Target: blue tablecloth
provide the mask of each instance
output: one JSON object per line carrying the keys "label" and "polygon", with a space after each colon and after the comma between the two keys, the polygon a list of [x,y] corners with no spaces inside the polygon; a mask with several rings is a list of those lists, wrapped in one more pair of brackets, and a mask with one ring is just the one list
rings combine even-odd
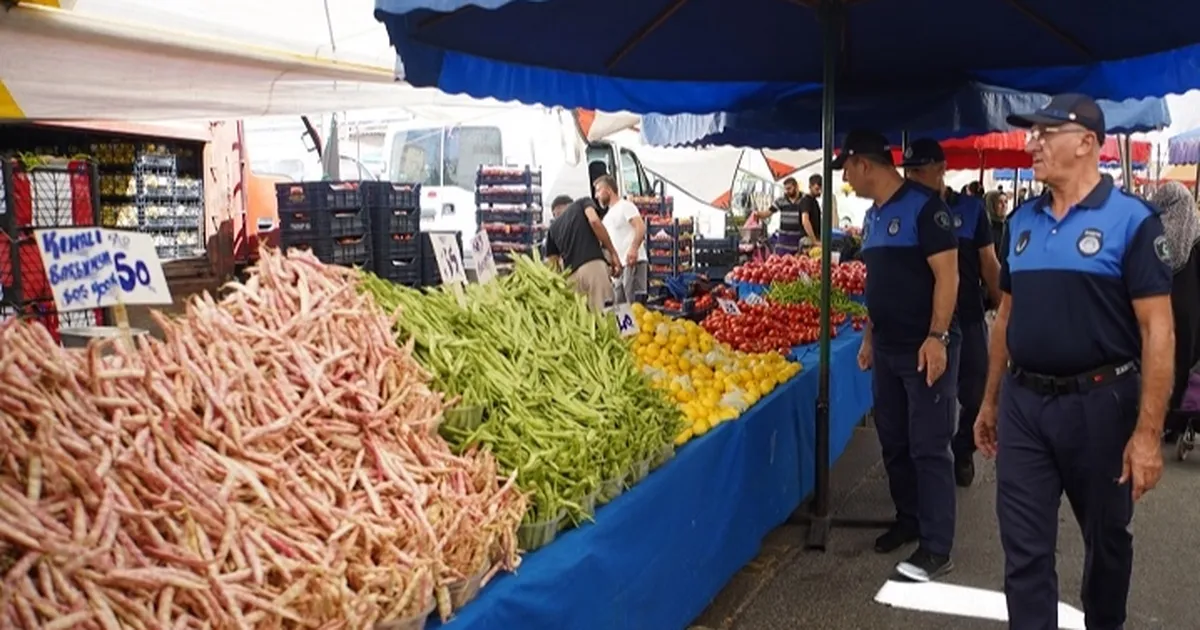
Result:
{"label": "blue tablecloth", "polygon": [[[755,557],[766,534],[784,522],[813,488],[814,416],[818,381],[816,348],[797,348],[805,370],[775,390],[736,421],[725,423],[679,449],[677,457],[598,512],[596,522],[562,534],[556,542],[526,557],[517,574],[499,576],[445,627],[466,630],[549,630],[682,629],[692,622],[740,568]],[[846,330],[831,346],[831,461],[840,456],[858,423],[872,405],[869,374],[859,371],[855,362],[861,334]]]}

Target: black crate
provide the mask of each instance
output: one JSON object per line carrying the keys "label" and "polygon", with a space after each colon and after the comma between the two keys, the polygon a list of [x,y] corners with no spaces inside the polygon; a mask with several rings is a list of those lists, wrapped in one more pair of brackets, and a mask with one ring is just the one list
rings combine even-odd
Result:
{"label": "black crate", "polygon": [[366,206],[359,181],[317,181],[310,182],[280,183],[276,185],[278,210],[343,210],[360,209]]}
{"label": "black crate", "polygon": [[501,210],[481,208],[476,213],[478,226],[490,223],[518,224],[533,225],[541,223],[543,214],[541,209]]}
{"label": "black crate", "polygon": [[[452,232],[445,231],[441,232],[422,232],[420,240],[420,254],[422,269],[422,282],[428,286],[434,286],[442,284],[441,278],[430,234],[448,234]],[[461,232],[454,232],[459,250],[463,252],[463,238]]]}
{"label": "black crate", "polygon": [[381,259],[413,259],[420,258],[422,254],[422,249],[421,241],[417,234],[391,234],[375,232],[374,237],[374,253]]}
{"label": "black crate", "polygon": [[371,181],[363,182],[361,188],[367,205],[373,208],[386,209],[400,209],[411,210],[420,208],[421,184]]}
{"label": "black crate", "polygon": [[542,174],[540,169],[532,169],[526,165],[524,168],[516,167],[480,166],[477,172],[476,187],[496,185],[522,185],[530,187],[540,187],[542,183]]}
{"label": "black crate", "polygon": [[378,234],[417,234],[420,230],[420,207],[406,208],[393,208],[372,206],[370,210],[373,231]]}
{"label": "black crate", "polygon": [[698,265],[725,266],[732,266],[737,264],[738,254],[737,250],[731,251],[721,251],[701,250],[697,249],[695,252],[695,261]]}
{"label": "black crate", "polygon": [[355,237],[334,238],[329,247],[330,254],[328,260],[323,261],[334,265],[369,267],[372,259],[372,250],[370,239],[365,235]]}
{"label": "black crate", "polygon": [[711,280],[721,282],[731,272],[735,265],[724,266],[708,265],[702,265],[698,263],[695,268],[696,273],[705,275]]}
{"label": "black crate", "polygon": [[328,210],[304,210],[288,209],[279,211],[281,234],[305,235],[309,238],[322,239],[344,237],[355,237],[367,234],[370,230],[371,225],[368,211],[362,209]]}
{"label": "black crate", "polygon": [[540,188],[525,186],[483,186],[476,189],[476,205],[502,204],[536,206],[541,206],[542,194]]}
{"label": "black crate", "polygon": [[702,250],[707,251],[723,252],[728,251],[736,252],[739,245],[739,239],[736,237],[716,238],[696,238],[693,242],[693,247],[698,251]]}
{"label": "black crate", "polygon": [[422,283],[423,277],[423,270],[420,258],[399,258],[380,256],[377,260],[375,270],[376,274],[382,278],[393,282],[412,286]]}

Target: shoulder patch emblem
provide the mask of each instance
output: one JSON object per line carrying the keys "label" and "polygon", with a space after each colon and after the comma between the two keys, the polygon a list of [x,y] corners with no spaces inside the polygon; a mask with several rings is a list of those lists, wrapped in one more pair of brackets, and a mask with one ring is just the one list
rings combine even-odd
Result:
{"label": "shoulder patch emblem", "polygon": [[1077,243],[1077,249],[1083,256],[1088,257],[1096,255],[1101,249],[1103,245],[1103,234],[1100,230],[1089,228],[1083,231]]}
{"label": "shoulder patch emblem", "polygon": [[1165,263],[1169,263],[1171,258],[1171,253],[1169,244],[1165,235],[1159,235],[1154,239],[1153,244],[1156,255],[1161,262]]}
{"label": "shoulder patch emblem", "polygon": [[887,232],[890,236],[894,236],[898,234],[900,230],[901,224],[900,218],[892,218],[887,227]]}
{"label": "shoulder patch emblem", "polygon": [[937,226],[948,231],[950,229],[953,222],[947,210],[940,210],[934,213],[934,219]]}
{"label": "shoulder patch emblem", "polygon": [[1031,230],[1026,230],[1021,232],[1015,244],[1014,250],[1016,255],[1021,255],[1027,247],[1031,238]]}

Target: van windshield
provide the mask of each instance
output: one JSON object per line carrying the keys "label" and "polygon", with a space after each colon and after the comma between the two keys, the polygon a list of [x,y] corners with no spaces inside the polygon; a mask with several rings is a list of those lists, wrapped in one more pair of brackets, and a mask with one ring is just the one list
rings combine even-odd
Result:
{"label": "van windshield", "polygon": [[389,174],[391,181],[420,183],[427,186],[452,186],[473,190],[475,186],[475,175],[479,166],[504,164],[500,129],[495,127],[475,126],[457,127],[416,129],[398,132],[393,143]]}

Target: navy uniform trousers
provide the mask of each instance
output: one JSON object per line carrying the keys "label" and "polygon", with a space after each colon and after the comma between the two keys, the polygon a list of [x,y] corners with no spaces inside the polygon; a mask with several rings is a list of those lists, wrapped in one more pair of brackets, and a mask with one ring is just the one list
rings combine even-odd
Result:
{"label": "navy uniform trousers", "polygon": [[974,424],[979,413],[986,386],[988,363],[988,329],[985,321],[964,323],[960,320],[962,343],[960,350],[958,381],[959,423],[953,443],[953,451],[955,458],[970,458],[976,451],[974,436]]}
{"label": "navy uniform trousers", "polygon": [[1133,510],[1131,483],[1120,485],[1124,450],[1134,428],[1138,412],[1139,380],[1134,372],[1085,392],[1053,396],[1043,395],[1018,384],[1010,374],[1003,383],[998,422],[997,491],[997,513],[1005,561],[1005,590],[1011,630],[1056,630],[1059,593],[1055,557],[1060,501],[1064,490],[1084,536],[1085,558],[1081,597],[1088,630],[1118,630],[1123,627],[1133,559],[1132,536],[1129,527]]}
{"label": "navy uniform trousers", "polygon": [[918,528],[921,546],[932,553],[949,555],[953,545],[956,515],[956,491],[951,444],[956,428],[955,407],[958,376],[959,339],[956,334],[947,350],[947,370],[932,387],[927,386],[925,373],[918,371],[918,354],[916,350],[901,352],[881,350],[876,346],[873,351],[873,388],[875,404],[875,421],[892,498],[896,507],[898,523]]}

